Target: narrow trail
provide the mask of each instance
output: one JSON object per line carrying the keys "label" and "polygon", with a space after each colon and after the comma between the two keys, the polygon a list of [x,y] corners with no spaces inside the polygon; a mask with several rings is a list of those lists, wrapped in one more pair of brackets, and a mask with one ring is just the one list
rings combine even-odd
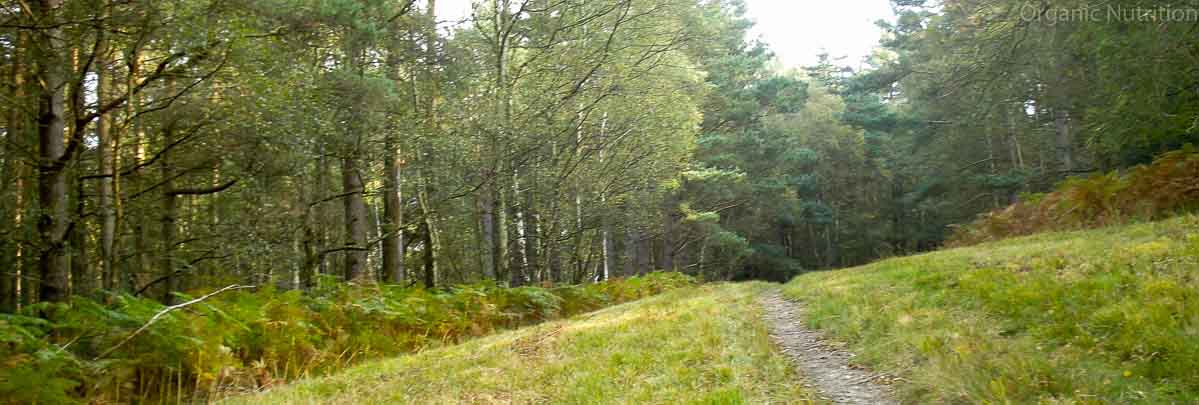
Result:
{"label": "narrow trail", "polygon": [[882,375],[851,366],[849,362],[852,354],[826,343],[822,335],[804,326],[802,319],[803,308],[802,304],[784,299],[776,288],[762,293],[758,300],[764,311],[764,317],[770,328],[772,338],[781,348],[783,353],[790,357],[807,382],[819,391],[820,398],[836,404],[898,404],[888,386],[878,383]]}

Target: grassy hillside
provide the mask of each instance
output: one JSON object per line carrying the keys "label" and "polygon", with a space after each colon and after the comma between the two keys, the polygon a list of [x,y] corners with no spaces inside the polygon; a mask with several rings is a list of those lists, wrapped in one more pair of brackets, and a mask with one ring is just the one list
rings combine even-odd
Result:
{"label": "grassy hillside", "polygon": [[1194,403],[1199,400],[1199,277],[1199,217],[1189,216],[1161,222],[1081,232],[1047,234],[881,262],[859,268],[799,276],[784,288],[786,296],[808,302],[808,325],[822,329],[849,343],[861,362],[906,379],[899,389],[905,402],[977,402]]}
{"label": "grassy hillside", "polygon": [[653,298],[559,321],[470,341],[465,344],[367,364],[334,376],[305,381],[261,395],[231,399],[231,403],[566,403],[593,403],[600,398],[606,403],[796,403],[808,398],[785,358],[774,352],[753,297],[765,284],[724,284],[682,289]]}
{"label": "grassy hillside", "polygon": [[[0,314],[0,387],[0,403],[102,403],[203,402],[212,397],[339,371],[366,360],[408,354],[549,320],[561,319],[695,284],[692,278],[676,273],[657,272],[648,275],[573,286],[508,288],[487,282],[435,290],[368,283],[356,285],[327,280],[321,287],[307,292],[269,288],[232,290],[174,312],[153,299],[125,294],[110,295],[108,303],[76,296],[69,304],[42,303],[25,309],[25,315]],[[30,316],[40,311],[49,317]],[[161,320],[144,329],[154,319]]]}

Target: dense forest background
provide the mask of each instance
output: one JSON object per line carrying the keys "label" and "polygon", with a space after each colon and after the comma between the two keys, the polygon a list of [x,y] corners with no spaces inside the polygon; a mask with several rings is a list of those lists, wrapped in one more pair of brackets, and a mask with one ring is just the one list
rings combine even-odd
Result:
{"label": "dense forest background", "polygon": [[327,282],[377,282],[434,287],[491,279],[509,285],[578,283],[670,269],[711,279],[784,279],[806,270],[840,267],[937,248],[957,225],[1076,175],[1125,168],[1199,140],[1199,22],[1130,15],[1099,21],[1055,20],[1059,10],[1113,6],[1151,10],[1165,5],[1155,1],[893,0],[899,19],[887,23],[880,47],[859,71],[834,58],[798,70],[779,68],[766,47],[749,36],[742,0],[488,0],[477,3],[471,20],[453,25],[434,16],[435,0],[0,0],[0,236],[0,312],[109,290],[173,301],[174,293],[239,283],[308,290]]}

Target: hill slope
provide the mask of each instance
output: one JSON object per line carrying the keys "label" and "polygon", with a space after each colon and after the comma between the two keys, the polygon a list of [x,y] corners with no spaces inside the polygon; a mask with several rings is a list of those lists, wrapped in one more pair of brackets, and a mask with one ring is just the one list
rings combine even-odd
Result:
{"label": "hill slope", "polygon": [[232,403],[411,403],[430,404],[463,403],[593,403],[600,398],[606,403],[797,403],[808,397],[786,359],[774,351],[754,297],[767,285],[757,284],[724,284],[680,289],[660,296],[607,309],[581,316],[475,340],[461,345],[366,364],[334,376],[310,380],[264,394],[232,399]]}
{"label": "hill slope", "polygon": [[905,402],[977,402],[1192,403],[1199,401],[1199,314],[1199,217],[1191,216],[1160,222],[1082,232],[1047,234],[886,261],[854,269],[802,275],[785,286],[784,295],[807,304],[808,324],[850,344],[859,362],[906,379],[898,388]]}

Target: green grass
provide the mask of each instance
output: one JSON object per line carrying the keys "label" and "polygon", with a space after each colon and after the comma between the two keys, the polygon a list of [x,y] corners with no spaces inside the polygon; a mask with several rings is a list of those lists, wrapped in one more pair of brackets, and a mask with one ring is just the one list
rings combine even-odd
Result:
{"label": "green grass", "polygon": [[807,322],[848,343],[858,355],[857,361],[904,378],[898,387],[905,403],[1199,403],[1199,216],[1187,216],[1161,222],[1079,232],[1046,234],[892,260],[852,269],[799,276],[784,287],[784,295],[807,302]]}
{"label": "green grass", "polygon": [[722,284],[680,289],[651,298],[568,319],[470,341],[464,344],[392,359],[368,363],[333,376],[309,380],[261,394],[229,399],[231,403],[404,403],[433,404],[464,403],[544,403],[569,404],[616,403],[688,403],[711,404],[768,403],[802,403],[809,398],[786,359],[775,352],[753,298],[766,284]]}

